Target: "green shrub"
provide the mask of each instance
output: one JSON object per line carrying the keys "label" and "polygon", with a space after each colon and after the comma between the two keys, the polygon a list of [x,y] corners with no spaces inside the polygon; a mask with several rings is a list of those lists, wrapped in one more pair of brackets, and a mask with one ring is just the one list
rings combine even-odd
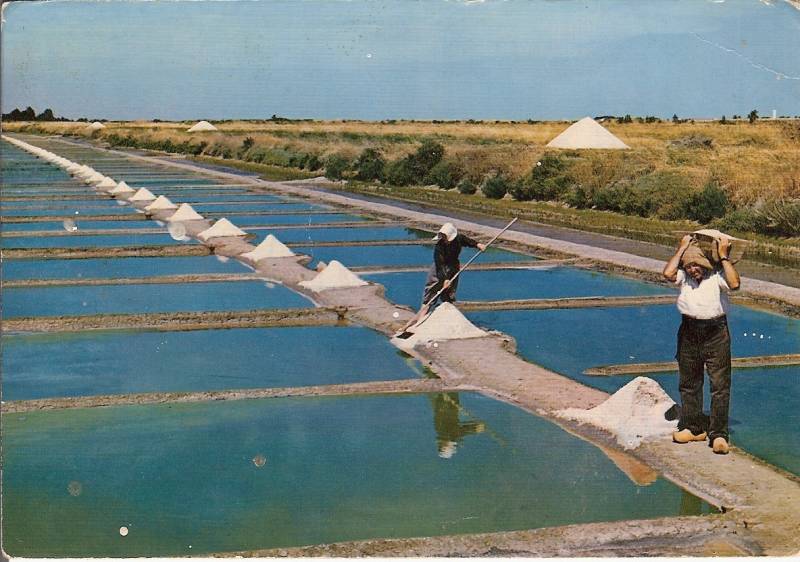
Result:
{"label": "green shrub", "polygon": [[500,174],[488,177],[481,186],[482,193],[489,199],[500,199],[504,197],[508,191],[511,184],[505,175]]}
{"label": "green shrub", "polygon": [[431,170],[442,160],[445,150],[442,144],[429,140],[425,140],[415,153],[407,157],[409,167],[411,168],[414,178],[414,183],[423,183],[424,179]]}
{"label": "green shrub", "polygon": [[534,200],[555,201],[564,198],[572,181],[569,176],[566,162],[558,155],[546,154],[533,168],[527,178],[511,187],[510,192],[515,199],[521,201]]}
{"label": "green shrub", "polygon": [[457,188],[460,193],[467,195],[471,195],[477,193],[477,188],[474,182],[468,178],[464,178],[458,183]]}
{"label": "green shrub", "polygon": [[716,218],[724,216],[729,206],[727,194],[718,186],[712,182],[704,187],[701,191],[697,192],[690,197],[687,203],[685,212],[686,218],[705,224]]}
{"label": "green shrub", "polygon": [[372,148],[366,148],[359,156],[355,164],[356,174],[356,178],[363,181],[368,181],[383,180],[384,176],[384,170],[386,163],[380,152]]}
{"label": "green shrub", "polygon": [[575,185],[568,190],[563,199],[568,205],[574,208],[581,209],[589,208],[593,205],[592,198],[592,194],[583,187],[579,185]]}
{"label": "green shrub", "polygon": [[344,174],[349,169],[349,161],[341,155],[335,154],[328,157],[325,162],[325,177],[332,180],[339,180],[343,178]]}
{"label": "green shrub", "polygon": [[463,174],[462,170],[456,163],[444,161],[441,161],[433,167],[424,179],[424,183],[429,184],[437,184],[441,189],[448,190],[455,188]]}
{"label": "green shrub", "polygon": [[389,163],[385,168],[385,178],[388,183],[395,186],[406,186],[415,183],[415,175],[407,158],[405,158]]}
{"label": "green shrub", "polygon": [[313,154],[308,154],[305,163],[305,169],[312,171],[320,170],[323,166],[323,162],[317,155]]}
{"label": "green shrub", "polygon": [[724,216],[713,221],[710,226],[725,231],[732,231],[762,233],[766,233],[768,229],[768,221],[764,214],[753,208],[742,208],[729,211]]}
{"label": "green shrub", "polygon": [[765,219],[767,232],[781,236],[790,236],[788,237],[800,236],[800,199],[786,199],[771,202],[763,206],[760,211]]}

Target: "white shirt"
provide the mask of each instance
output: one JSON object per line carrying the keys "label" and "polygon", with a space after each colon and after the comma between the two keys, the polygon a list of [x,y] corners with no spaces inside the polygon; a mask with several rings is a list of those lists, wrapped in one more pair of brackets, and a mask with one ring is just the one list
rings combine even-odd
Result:
{"label": "white shirt", "polygon": [[702,279],[699,283],[686,274],[683,269],[679,269],[675,283],[680,287],[680,293],[677,300],[677,307],[681,314],[697,319],[710,319],[726,314],[729,308],[729,304],[726,292],[730,290],[729,285],[719,271],[714,272]]}

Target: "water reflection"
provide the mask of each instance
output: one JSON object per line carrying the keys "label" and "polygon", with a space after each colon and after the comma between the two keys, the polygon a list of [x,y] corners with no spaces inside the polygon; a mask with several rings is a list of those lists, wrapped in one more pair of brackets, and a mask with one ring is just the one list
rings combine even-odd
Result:
{"label": "water reflection", "polygon": [[486,428],[484,423],[480,421],[461,421],[459,417],[462,410],[458,393],[437,393],[429,396],[433,410],[438,456],[444,459],[450,459],[456,452],[459,444],[465,436],[484,432]]}

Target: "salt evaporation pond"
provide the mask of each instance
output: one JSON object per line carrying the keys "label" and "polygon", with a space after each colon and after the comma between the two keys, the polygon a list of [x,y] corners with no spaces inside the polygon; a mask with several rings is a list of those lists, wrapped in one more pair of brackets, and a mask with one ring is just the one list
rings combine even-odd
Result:
{"label": "salt evaporation pond", "polygon": [[302,224],[319,224],[343,222],[364,222],[374,220],[368,217],[360,215],[333,213],[327,213],[323,214],[279,214],[257,215],[247,215],[231,217],[230,220],[239,226],[293,225]]}
{"label": "salt evaporation pond", "polygon": [[253,231],[259,236],[258,242],[262,241],[268,234],[272,234],[284,243],[306,243],[339,241],[344,242],[430,239],[433,233],[411,228],[391,226],[371,227],[349,227],[332,228],[274,228],[265,233],[264,231]]}
{"label": "salt evaporation pond", "polygon": [[76,199],[29,199],[22,201],[4,201],[0,202],[0,210],[5,208],[12,209],[22,207],[26,208],[30,207],[34,210],[38,208],[68,208],[88,206],[107,207],[114,207],[119,206],[118,202],[114,200],[104,199],[98,198]]}
{"label": "salt evaporation pond", "polygon": [[[184,331],[128,331],[84,332],[69,334],[12,334],[4,336],[2,363],[4,400],[12,400],[152,392],[180,392],[254,388],[309,386],[420,378],[423,372],[419,362],[401,355],[382,335],[362,327],[282,327],[266,328]],[[309,353],[308,342],[313,342],[315,353]]]}
{"label": "salt evaporation pond", "polygon": [[196,211],[202,214],[209,213],[226,213],[235,212],[240,213],[244,212],[259,213],[263,212],[276,213],[288,213],[304,211],[326,211],[331,209],[331,206],[303,203],[264,203],[256,202],[254,203],[236,203],[232,204],[218,203],[204,203],[192,204]]}
{"label": "salt evaporation pond", "polygon": [[[561,267],[550,267],[539,269],[534,267],[530,269],[489,270],[466,270],[460,277],[457,298],[462,301],[468,300],[485,301],[524,299],[572,298],[595,296],[643,296],[669,294],[668,288],[655,284],[642,282],[577,268]],[[361,275],[364,279],[380,283],[386,287],[386,296],[391,302],[416,307],[420,304],[427,272],[402,272],[394,273]],[[498,261],[490,259],[490,253],[485,261]]]}
{"label": "salt evaporation pond", "polygon": [[239,281],[235,282],[207,282],[164,284],[153,283],[124,285],[58,286],[8,288],[4,290],[4,318],[72,315],[87,315],[121,313],[136,313],[244,310],[271,308],[297,308],[310,306],[309,301],[280,285],[258,281]]}
{"label": "salt evaporation pond", "polygon": [[117,247],[140,246],[186,244],[195,244],[198,242],[191,238],[177,239],[166,233],[145,233],[139,234],[133,233],[121,235],[112,234],[86,235],[76,233],[71,235],[18,237],[6,237],[0,238],[0,246],[7,248],[44,248]]}
{"label": "salt evaporation pond", "polygon": [[[634,485],[600,450],[541,419],[481,395],[447,394],[250,400],[68,410],[5,415],[3,424],[5,493],[3,497],[5,549],[12,556],[108,557],[177,556],[377,538],[447,535],[535,528],[580,523],[709,513],[710,508],[661,478],[645,488]],[[118,534],[122,525],[130,531],[123,540]]]}
{"label": "salt evaporation pond", "polygon": [[66,226],[64,221],[44,221],[12,223],[3,223],[2,230],[7,232],[32,231],[64,231],[68,227],[77,226],[80,230],[101,229],[125,229],[158,228],[158,224],[151,220],[82,220],[79,215],[69,220],[73,221]]}
{"label": "salt evaporation pond", "polygon": [[257,202],[282,203],[290,201],[283,197],[275,195],[270,195],[252,192],[238,194],[225,194],[225,193],[213,195],[187,195],[187,201],[194,205],[195,203],[226,202],[238,201]]}
{"label": "salt evaporation pond", "polygon": [[[478,312],[466,314],[475,324],[508,333],[516,339],[518,352],[526,359],[593,387],[612,393],[631,380],[631,376],[600,377],[583,375],[585,369],[601,365],[674,361],[677,330],[681,319],[674,305],[659,306],[560,310],[531,310]],[[758,450],[762,458],[800,475],[800,462],[797,432],[800,421],[796,406],[800,401],[800,386],[796,384],[800,367],[767,369],[734,369],[731,402],[731,435],[733,444],[748,450]],[[800,320],[736,306],[728,313],[733,357],[795,353],[800,353]],[[676,373],[645,375],[654,379],[679,403],[678,378]],[[707,380],[705,387],[706,412],[710,405]],[[758,431],[769,425],[769,437]],[[783,373],[789,378],[778,385],[777,381]]]}
{"label": "salt evaporation pond", "polygon": [[252,271],[236,260],[226,259],[215,256],[184,256],[180,257],[131,257],[109,258],[23,260],[6,260],[3,264],[3,275],[5,280],[42,279],[137,278],[164,275],[183,275],[209,273],[243,273]]}
{"label": "salt evaporation pond", "polygon": [[[421,245],[344,246],[324,247],[308,246],[293,248],[294,253],[302,253],[313,257],[310,267],[314,267],[319,261],[329,262],[334,259],[339,261],[348,267],[369,266],[426,266],[432,264],[434,245]],[[493,248],[489,248],[479,259],[484,263],[499,262],[527,261],[535,259],[527,255]],[[464,264],[473,255],[476,250],[466,247],[461,254],[461,260]]]}
{"label": "salt evaporation pond", "polygon": [[58,216],[71,217],[76,216],[109,215],[128,214],[136,212],[131,206],[115,205],[112,207],[103,207],[101,208],[76,205],[68,208],[54,209],[4,209],[1,214],[5,217],[28,216],[42,217],[49,216]]}

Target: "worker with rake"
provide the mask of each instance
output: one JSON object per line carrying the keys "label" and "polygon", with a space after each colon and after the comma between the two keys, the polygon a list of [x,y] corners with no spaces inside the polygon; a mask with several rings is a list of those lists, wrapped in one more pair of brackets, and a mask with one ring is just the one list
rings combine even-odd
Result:
{"label": "worker with rake", "polygon": [[[726,314],[728,309],[727,291],[739,289],[740,278],[729,257],[731,240],[723,236],[716,240],[718,260],[716,268],[705,254],[693,235],[685,235],[676,252],[663,269],[664,278],[680,287],[677,306],[683,318],[679,329],[676,358],[679,366],[679,388],[682,405],[677,431],[673,433],[673,441],[679,443],[708,440],[714,453],[727,454],[729,450],[728,420],[731,380],[731,346]],[[707,369],[710,383],[711,397],[710,418],[703,414],[704,369]]]}

